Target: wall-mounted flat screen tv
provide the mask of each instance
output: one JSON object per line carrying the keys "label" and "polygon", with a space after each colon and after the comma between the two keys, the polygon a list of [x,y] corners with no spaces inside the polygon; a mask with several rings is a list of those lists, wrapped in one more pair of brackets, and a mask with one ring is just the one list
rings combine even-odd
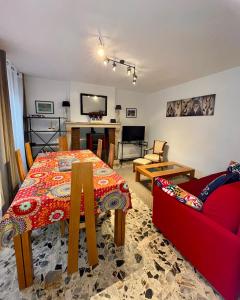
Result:
{"label": "wall-mounted flat screen tv", "polygon": [[123,126],[122,129],[122,140],[123,142],[130,141],[144,141],[145,133],[145,126]]}

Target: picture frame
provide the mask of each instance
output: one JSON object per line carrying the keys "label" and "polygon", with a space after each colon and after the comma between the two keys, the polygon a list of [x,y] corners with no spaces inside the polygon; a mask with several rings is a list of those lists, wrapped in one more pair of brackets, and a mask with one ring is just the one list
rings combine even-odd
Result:
{"label": "picture frame", "polygon": [[166,113],[166,117],[178,117],[199,116],[212,116],[214,115],[215,105],[216,94],[211,94],[207,95],[195,97],[179,100],[171,101],[167,102]]}
{"label": "picture frame", "polygon": [[126,108],[126,118],[137,118],[137,108]]}
{"label": "picture frame", "polygon": [[54,114],[54,102],[52,101],[44,101],[36,100],[35,103],[36,114]]}
{"label": "picture frame", "polygon": [[107,96],[101,95],[99,95],[82,93],[80,95],[80,111],[81,115],[88,115],[92,113],[99,113],[103,116],[107,116]]}

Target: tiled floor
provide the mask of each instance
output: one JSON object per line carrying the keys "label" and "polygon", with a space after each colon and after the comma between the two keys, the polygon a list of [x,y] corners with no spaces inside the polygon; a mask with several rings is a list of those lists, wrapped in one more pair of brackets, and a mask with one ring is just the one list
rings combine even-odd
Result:
{"label": "tiled floor", "polygon": [[45,299],[49,300],[54,299],[179,299],[219,299],[219,297],[200,275],[190,266],[172,246],[154,227],[151,222],[151,210],[133,193],[133,209],[129,211],[127,217],[126,238],[125,247],[116,248],[113,242],[113,217],[102,219],[97,226],[97,232],[99,259],[99,265],[93,270],[89,268],[86,260],[85,241],[85,231],[80,232],[79,272],[69,277],[66,272],[67,244],[67,233],[64,238],[60,238],[59,228],[58,224],[34,232],[32,236],[35,278],[33,286],[19,293],[16,277],[16,271],[13,247],[0,251],[0,299]]}

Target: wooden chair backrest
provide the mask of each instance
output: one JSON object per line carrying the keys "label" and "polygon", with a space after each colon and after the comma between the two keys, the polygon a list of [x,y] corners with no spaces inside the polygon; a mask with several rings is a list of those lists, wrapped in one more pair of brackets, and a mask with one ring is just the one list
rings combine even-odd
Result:
{"label": "wooden chair backrest", "polygon": [[31,148],[29,141],[28,143],[25,143],[25,149],[27,162],[29,169],[30,169],[33,163],[33,158]]}
{"label": "wooden chair backrest", "polygon": [[158,140],[154,140],[153,151],[154,154],[158,154],[163,151],[164,147],[165,146],[167,142],[165,141]]}
{"label": "wooden chair backrest", "polygon": [[113,168],[114,160],[115,145],[111,143],[109,149],[108,164],[110,167],[111,168]]}
{"label": "wooden chair backrest", "polygon": [[102,143],[103,143],[102,139],[98,139],[97,154],[97,155],[101,160],[102,152]]}
{"label": "wooden chair backrest", "polygon": [[59,151],[68,151],[68,145],[67,136],[65,135],[61,136],[60,135],[58,139],[59,141]]}
{"label": "wooden chair backrest", "polygon": [[[90,162],[76,162],[72,164],[71,183],[70,213],[69,226],[69,235],[68,258],[68,273],[70,274],[78,271],[78,246],[79,234],[76,235],[76,230],[79,230],[80,212],[81,202],[81,198],[82,192],[84,195],[85,221],[86,229],[87,242],[88,254],[88,260],[90,265],[97,263],[97,259],[96,232],[95,224],[94,205],[94,196],[93,173],[93,164]],[[87,238],[90,236],[92,238]]]}
{"label": "wooden chair backrest", "polygon": [[21,182],[21,184],[24,180],[26,176],[25,170],[23,164],[21,153],[19,149],[18,148],[15,152],[15,154],[17,165],[18,172],[19,178]]}

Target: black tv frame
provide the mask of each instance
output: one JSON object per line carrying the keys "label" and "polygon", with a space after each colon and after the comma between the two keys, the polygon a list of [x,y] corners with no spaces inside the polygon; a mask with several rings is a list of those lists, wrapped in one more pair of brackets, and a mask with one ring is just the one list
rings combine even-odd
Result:
{"label": "black tv frame", "polygon": [[[133,125],[132,126],[130,125],[124,125],[126,126],[122,126],[122,143],[127,142],[140,142],[144,141],[145,137],[145,126],[143,125],[135,125],[137,126]],[[127,140],[123,140],[123,131],[124,127],[143,127],[144,129],[144,134],[143,139],[138,140],[136,139],[130,140],[132,139]]]}

